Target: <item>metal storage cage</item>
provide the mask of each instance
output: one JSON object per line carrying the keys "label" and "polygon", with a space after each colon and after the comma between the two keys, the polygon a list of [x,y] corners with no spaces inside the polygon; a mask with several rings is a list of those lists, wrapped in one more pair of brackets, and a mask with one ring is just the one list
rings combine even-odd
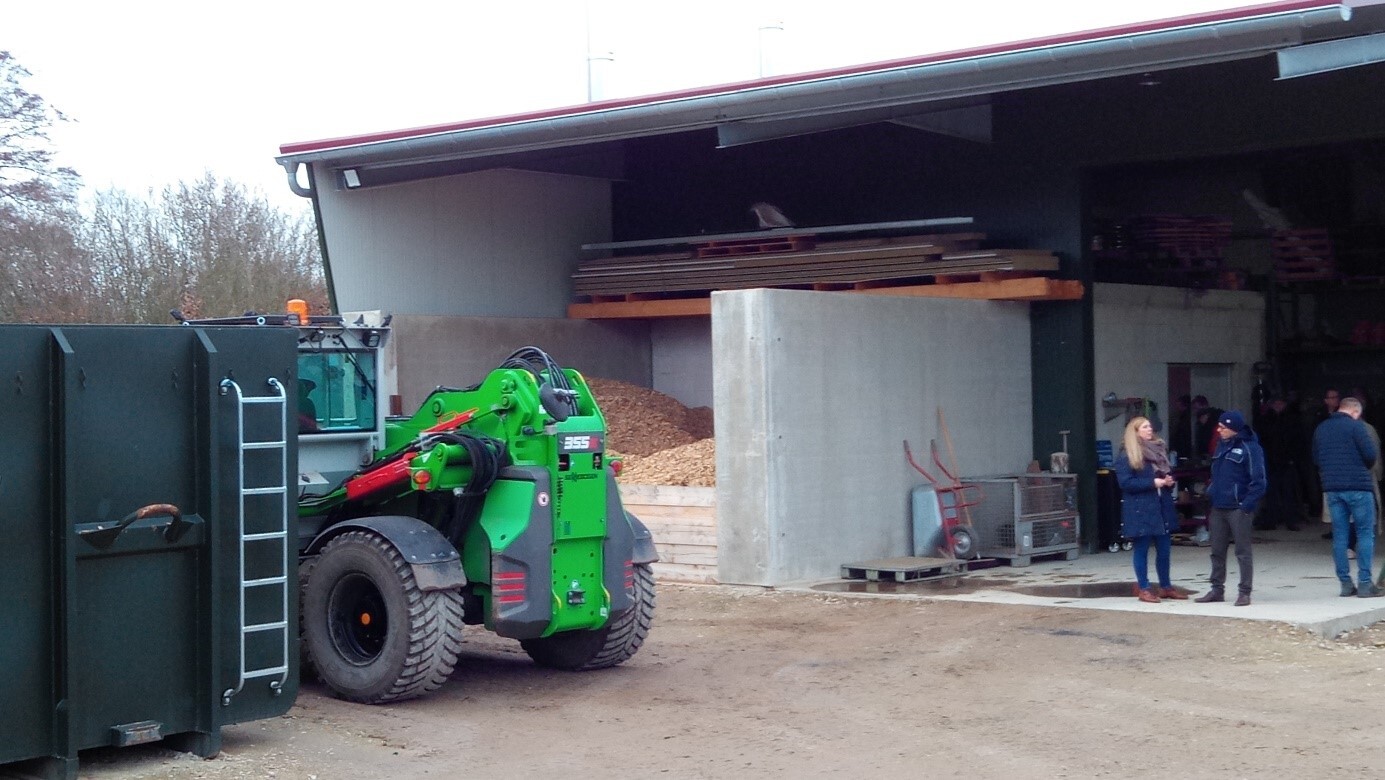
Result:
{"label": "metal storage cage", "polygon": [[1077,558],[1081,524],[1076,509],[1076,475],[1043,472],[990,477],[964,478],[962,484],[979,487],[983,497],[980,503],[970,509],[971,521],[978,538],[978,555],[1008,560],[1011,566],[1028,566],[1033,556],[1061,554],[1068,560]]}

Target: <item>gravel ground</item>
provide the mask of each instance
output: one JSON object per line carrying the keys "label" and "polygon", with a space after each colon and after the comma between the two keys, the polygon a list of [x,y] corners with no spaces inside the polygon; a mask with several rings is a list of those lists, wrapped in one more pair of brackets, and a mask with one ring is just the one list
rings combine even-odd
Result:
{"label": "gravel ground", "polygon": [[655,628],[643,650],[623,667],[599,672],[561,673],[535,668],[514,643],[476,631],[452,681],[430,697],[388,707],[345,704],[308,683],[288,716],[223,729],[224,753],[206,761],[152,746],[83,753],[82,777],[102,780],[272,778],[323,780],[610,775],[709,778],[861,776],[1015,778],[1311,777],[1334,771],[1369,775],[1385,758],[1385,712],[1377,705],[1385,658],[1385,629],[1380,625],[1329,641],[1283,625],[1200,617],[795,593],[745,588],[660,584]]}

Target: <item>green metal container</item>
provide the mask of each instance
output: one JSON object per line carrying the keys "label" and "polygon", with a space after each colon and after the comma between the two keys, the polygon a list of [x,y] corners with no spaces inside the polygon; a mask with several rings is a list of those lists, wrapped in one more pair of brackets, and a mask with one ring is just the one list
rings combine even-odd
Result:
{"label": "green metal container", "polygon": [[297,693],[296,516],[292,502],[297,452],[285,398],[295,398],[296,330],[275,328],[123,326],[13,326],[0,326],[0,432],[0,566],[5,572],[0,597],[0,765],[26,761],[20,769],[46,777],[76,778],[79,750],[163,740],[170,746],[208,757],[219,751],[221,726],[284,714]]}

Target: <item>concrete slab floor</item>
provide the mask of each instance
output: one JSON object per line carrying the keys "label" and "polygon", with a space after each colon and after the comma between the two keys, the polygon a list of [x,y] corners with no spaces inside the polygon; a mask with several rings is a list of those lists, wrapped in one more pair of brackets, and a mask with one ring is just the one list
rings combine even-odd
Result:
{"label": "concrete slab floor", "polygon": [[[1251,606],[1234,608],[1239,572],[1232,549],[1228,550],[1227,602],[1198,604],[1190,600],[1166,600],[1156,605],[1138,601],[1131,592],[1134,579],[1130,552],[1085,554],[1074,560],[1034,560],[1029,567],[998,567],[973,571],[959,578],[905,583],[835,580],[797,584],[780,590],[806,590],[867,597],[916,598],[1104,610],[1169,613],[1193,616],[1272,621],[1290,624],[1324,637],[1332,637],[1385,620],[1385,598],[1340,597],[1331,554],[1331,541],[1320,537],[1328,526],[1317,524],[1297,530],[1256,531],[1253,544],[1254,581]],[[1173,586],[1190,591],[1193,598],[1207,591],[1210,572],[1209,547],[1174,545],[1171,569]],[[1149,564],[1150,581],[1156,581],[1152,549]],[[1373,566],[1378,576],[1383,556],[1377,553]],[[1352,560],[1352,577],[1356,578],[1356,560]]]}

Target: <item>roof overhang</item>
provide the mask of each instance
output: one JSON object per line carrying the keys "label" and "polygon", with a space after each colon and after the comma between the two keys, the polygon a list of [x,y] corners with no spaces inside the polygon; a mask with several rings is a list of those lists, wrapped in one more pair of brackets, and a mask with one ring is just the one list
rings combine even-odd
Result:
{"label": "roof overhang", "polygon": [[715,129],[722,146],[890,120],[947,132],[950,123],[961,133],[988,133],[988,94],[1222,62],[1279,52],[1305,43],[1314,29],[1317,40],[1346,37],[1363,33],[1347,25],[1353,10],[1346,3],[1303,1],[1272,3],[1161,21],[843,69],[431,127],[284,145],[277,160],[293,180],[300,164],[320,164],[336,172],[338,186],[347,186],[341,172],[349,171],[351,188],[414,177],[400,169],[435,166],[449,173],[495,166],[518,155],[554,155],[560,150],[663,134]]}

